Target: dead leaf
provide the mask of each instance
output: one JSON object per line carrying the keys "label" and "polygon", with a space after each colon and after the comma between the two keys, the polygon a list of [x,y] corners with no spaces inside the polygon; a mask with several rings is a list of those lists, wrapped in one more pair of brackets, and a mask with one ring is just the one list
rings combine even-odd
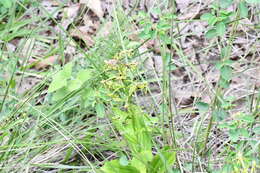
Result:
{"label": "dead leaf", "polygon": [[102,9],[102,8],[100,0],[80,0],[80,4],[86,4],[88,8],[89,7],[100,19],[103,17],[104,13]]}
{"label": "dead leaf", "polygon": [[113,26],[113,24],[110,20],[109,22],[105,23],[98,32],[98,35],[102,37],[105,37],[109,35],[111,30]]}
{"label": "dead leaf", "polygon": [[[50,0],[45,0],[41,2],[41,6],[47,11],[48,11],[49,15],[50,13],[52,17],[55,18],[57,17],[59,12],[58,7],[59,9],[59,5],[56,1]],[[43,11],[40,13],[44,13],[39,15],[45,15],[45,12]]]}
{"label": "dead leaf", "polygon": [[79,12],[80,6],[80,4],[73,4],[66,8],[64,8],[64,15],[62,20],[62,24],[61,25],[64,30],[66,30],[68,27],[74,20],[77,16]]}
{"label": "dead leaf", "polygon": [[83,18],[84,22],[84,28],[85,26],[84,30],[88,32],[90,34],[95,34],[100,25],[100,22],[96,20],[91,19],[91,16],[90,16],[86,13]]}
{"label": "dead leaf", "polygon": [[93,46],[94,44],[94,40],[93,40],[88,32],[88,26],[83,26],[76,29],[73,29],[70,33],[72,37],[76,37],[83,40],[87,46]]}
{"label": "dead leaf", "polygon": [[35,68],[38,70],[43,69],[54,64],[58,59],[58,55],[54,55],[52,56],[51,56],[43,60],[38,62],[35,64]]}

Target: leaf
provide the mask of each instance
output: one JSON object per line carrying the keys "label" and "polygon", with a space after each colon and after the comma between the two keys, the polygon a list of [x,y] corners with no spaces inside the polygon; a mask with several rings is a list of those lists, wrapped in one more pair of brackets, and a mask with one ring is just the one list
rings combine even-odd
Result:
{"label": "leaf", "polygon": [[[229,51],[230,53],[231,47],[229,46],[225,46],[227,47],[223,47],[221,50],[221,58],[223,59],[227,59],[225,58],[229,56]],[[223,64],[222,62],[222,64],[221,67]],[[220,68],[219,67],[219,69],[220,69]]]}
{"label": "leaf", "polygon": [[63,71],[62,69],[62,73],[65,75],[63,76],[67,78],[65,79],[69,79],[71,77],[72,69],[72,68],[74,64],[75,63],[71,62],[65,65]]}
{"label": "leaf", "polygon": [[68,80],[71,76],[73,64],[72,62],[67,64],[66,64],[62,70],[55,74],[51,83],[48,89],[48,92],[53,92],[67,85],[67,78]]}
{"label": "leaf", "polygon": [[228,8],[231,4],[232,6],[233,0],[220,0],[220,7],[223,8]]}
{"label": "leaf", "polygon": [[48,93],[49,91],[50,93],[60,89],[61,88],[67,85],[67,80],[65,79],[67,79],[62,72],[61,70],[60,72],[58,72],[55,76],[54,74],[53,80],[50,85],[48,89]]}
{"label": "leaf", "polygon": [[198,102],[197,101],[196,106],[199,110],[201,112],[205,112],[209,110],[209,104],[208,104],[204,102]]}
{"label": "leaf", "polygon": [[104,13],[102,9],[101,3],[100,0],[80,0],[81,5],[82,4],[86,4],[100,19],[103,17]]}
{"label": "leaf", "polygon": [[175,162],[176,156],[176,152],[165,150],[167,151],[162,151],[155,156],[151,162],[150,165],[151,170],[147,171],[150,173],[163,173],[168,172],[168,169],[172,169],[171,168]]}
{"label": "leaf", "polygon": [[230,82],[222,78],[220,78],[219,83],[219,85],[223,88],[228,88],[230,84]]}
{"label": "leaf", "polygon": [[64,88],[59,90],[58,90],[54,93],[52,99],[54,100],[52,101],[57,101],[65,97],[69,92],[67,89],[68,88]]}
{"label": "leaf", "polygon": [[92,46],[94,45],[94,41],[91,36],[88,30],[89,28],[89,26],[85,25],[87,26],[81,26],[75,29],[73,29],[70,31],[70,35],[73,37],[75,37],[83,40],[86,45],[91,47]]}
{"label": "leaf", "polygon": [[220,36],[224,36],[226,29],[226,27],[224,23],[223,22],[219,22],[216,26],[216,31],[219,37]]}
{"label": "leaf", "polygon": [[100,169],[105,173],[140,173],[135,167],[131,166],[122,166],[119,162],[118,160],[111,160],[113,161],[106,162],[104,166]]}
{"label": "leaf", "polygon": [[257,134],[258,136],[260,133],[260,126],[258,127],[253,128],[253,132]]}
{"label": "leaf", "polygon": [[5,9],[6,8],[11,8],[12,4],[13,1],[11,0],[1,0],[1,2]]}
{"label": "leaf", "polygon": [[245,115],[241,117],[240,120],[242,120],[248,123],[252,123],[256,120],[255,119],[252,115]]}
{"label": "leaf", "polygon": [[200,19],[203,20],[208,21],[212,18],[215,17],[213,14],[209,13],[203,13],[205,14],[201,15]]}
{"label": "leaf", "polygon": [[[51,56],[38,62],[36,62],[35,67],[37,70],[43,69],[54,64],[56,60],[57,61],[58,60],[58,56],[56,55],[52,55],[54,56]],[[30,62],[32,63],[35,61],[33,60]]]}
{"label": "leaf", "polygon": [[240,17],[245,18],[249,17],[248,16],[248,10],[249,12],[248,8],[249,7],[247,7],[245,2],[241,2],[240,1],[239,6]]}
{"label": "leaf", "polygon": [[225,65],[223,66],[222,66],[220,70],[221,74],[221,77],[227,81],[229,81],[232,77],[232,68],[230,66],[226,65]]}
{"label": "leaf", "polygon": [[68,90],[71,92],[80,88],[82,85],[83,84],[82,81],[78,80],[79,79],[75,79],[70,81],[69,80],[68,86]]}
{"label": "leaf", "polygon": [[239,131],[240,135],[244,137],[249,137],[250,136],[248,130],[243,128],[240,128]]}
{"label": "leaf", "polygon": [[92,71],[89,69],[85,69],[80,71],[79,71],[77,75],[77,79],[81,81],[83,83],[92,78]]}
{"label": "leaf", "polygon": [[215,16],[211,17],[208,21],[208,24],[212,26],[216,25],[215,24],[218,20],[219,19]]}
{"label": "leaf", "polygon": [[260,3],[260,0],[246,0],[247,3]]}
{"label": "leaf", "polygon": [[229,137],[232,142],[237,142],[237,141],[239,138],[239,130],[237,129],[230,129],[229,132]]}
{"label": "leaf", "polygon": [[150,150],[146,150],[148,151],[139,152],[141,153],[136,153],[131,161],[131,166],[133,166],[139,170],[140,172],[141,173],[147,173],[147,169],[146,165],[151,163],[148,162],[151,162],[153,158],[152,151]]}
{"label": "leaf", "polygon": [[119,162],[122,166],[126,166],[130,163],[129,162],[126,156],[124,155],[120,157]]}
{"label": "leaf", "polygon": [[105,116],[105,107],[103,103],[98,103],[98,105],[97,103],[95,107],[97,115],[99,118],[104,118]]}
{"label": "leaf", "polygon": [[215,110],[215,112],[214,110],[212,114],[214,118],[216,118],[217,121],[221,121],[225,119],[227,117],[227,113],[223,110]]}
{"label": "leaf", "polygon": [[216,29],[211,29],[207,31],[205,35],[206,38],[210,39],[216,36],[217,36],[217,32]]}

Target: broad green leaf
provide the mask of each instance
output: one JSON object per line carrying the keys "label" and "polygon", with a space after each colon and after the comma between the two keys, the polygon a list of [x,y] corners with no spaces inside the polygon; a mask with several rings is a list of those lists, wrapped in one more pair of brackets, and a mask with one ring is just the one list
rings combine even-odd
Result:
{"label": "broad green leaf", "polygon": [[153,159],[150,164],[150,170],[147,172],[152,173],[163,173],[168,172],[167,170],[172,168],[172,167],[175,162],[176,156],[176,152],[170,151],[163,151],[159,153],[153,158]]}
{"label": "broad green leaf", "polygon": [[207,31],[205,35],[206,37],[206,38],[210,39],[216,36],[217,36],[217,32],[216,29],[211,29]]}
{"label": "broad green leaf", "polygon": [[48,92],[53,92],[67,85],[67,78],[68,80],[71,76],[73,64],[72,62],[67,64],[66,64],[62,70],[55,74],[51,83],[48,89]]}
{"label": "broad green leaf", "polygon": [[221,121],[225,119],[228,115],[224,110],[215,110],[215,112],[214,110],[212,114],[213,116],[217,121]]}
{"label": "broad green leaf", "polygon": [[48,92],[53,92],[60,89],[65,86],[67,85],[67,79],[65,75],[64,77],[64,73],[61,71],[59,72],[58,73],[54,75],[53,80],[50,85],[48,89]]}
{"label": "broad green leaf", "polygon": [[57,101],[65,97],[69,92],[65,86],[64,88],[57,90],[53,95],[53,99],[52,97],[53,101]]}
{"label": "broad green leaf", "polygon": [[140,171],[134,167],[132,166],[122,166],[119,162],[119,160],[111,160],[113,161],[106,162],[104,166],[100,169],[105,173],[140,173]]}
{"label": "broad green leaf", "polygon": [[218,36],[224,36],[226,29],[226,27],[224,23],[223,22],[219,22],[218,24],[217,22],[216,29]]}
{"label": "broad green leaf", "polygon": [[71,63],[66,64],[62,70],[55,74],[50,85],[48,89],[48,92],[52,92],[56,91],[61,88],[67,85],[67,78],[68,80],[71,76],[72,69],[73,65],[72,61]]}
{"label": "broad green leaf", "polygon": [[237,142],[237,141],[239,138],[239,130],[237,129],[230,129],[229,132],[229,137],[232,142]]}
{"label": "broad green leaf", "polygon": [[218,128],[226,128],[231,129],[232,127],[233,126],[225,122],[223,123],[218,125]]}
{"label": "broad green leaf", "polygon": [[253,123],[255,120],[255,118],[251,115],[245,115],[243,116],[239,119],[249,123]]}
{"label": "broad green leaf", "polygon": [[240,135],[244,137],[249,137],[250,136],[248,130],[244,128],[240,128],[239,131]]}
{"label": "broad green leaf", "polygon": [[71,62],[67,64],[66,64],[63,69],[62,72],[65,78],[68,79],[71,77],[72,69],[72,68],[74,64],[75,63]]}
{"label": "broad green leaf", "polygon": [[249,17],[248,16],[248,11],[249,11],[247,6],[245,2],[241,2],[240,1],[239,6],[240,17],[245,18]]}
{"label": "broad green leaf", "polygon": [[3,8],[11,8],[12,6],[12,2],[14,1],[10,0],[1,0],[1,4],[5,7]]}
{"label": "broad green leaf", "polygon": [[204,102],[198,102],[197,101],[196,106],[199,110],[201,112],[205,112],[209,110],[209,104],[208,104]]}
{"label": "broad green leaf", "polygon": [[260,0],[246,0],[247,3],[260,3]]}
{"label": "broad green leaf", "polygon": [[[221,50],[221,58],[224,59],[229,56],[230,48],[230,46],[225,46],[227,47],[223,47]],[[222,62],[222,64],[223,64],[223,63]],[[220,68],[219,67],[219,69],[220,69]]]}
{"label": "broad green leaf", "polygon": [[79,71],[77,75],[77,79],[81,81],[83,83],[92,78],[93,76],[92,71],[88,69],[84,69],[84,70]]}
{"label": "broad green leaf", "polygon": [[83,83],[81,83],[83,82],[78,79],[75,79],[68,82],[68,90],[71,92],[80,88]]}
{"label": "broad green leaf", "polygon": [[219,83],[219,85],[223,88],[228,88],[230,85],[230,81],[228,81],[222,78],[220,78]]}
{"label": "broad green leaf", "polygon": [[105,117],[105,107],[103,103],[97,103],[95,107],[96,111],[98,117],[103,118]]}
{"label": "broad green leaf", "polygon": [[203,13],[205,14],[201,15],[200,19],[203,20],[208,21],[212,18],[215,17],[213,14],[209,13]]}
{"label": "broad green leaf", "polygon": [[131,161],[131,166],[135,167],[136,168],[141,172],[139,173],[147,173],[147,169],[146,165],[151,163],[148,162],[152,161],[153,157],[151,150],[149,151],[145,151],[138,153],[136,153]]}
{"label": "broad green leaf", "polygon": [[221,70],[220,68],[221,76],[224,80],[229,81],[232,77],[232,68],[230,66],[226,65],[222,66]]}
{"label": "broad green leaf", "polygon": [[214,26],[218,20],[218,18],[214,16],[208,20],[208,24],[212,26]]}
{"label": "broad green leaf", "polygon": [[124,155],[120,157],[119,161],[120,165],[125,166],[126,166],[130,163],[129,162],[126,156]]}
{"label": "broad green leaf", "polygon": [[232,6],[233,0],[220,0],[220,7],[223,8],[228,8],[231,4]]}
{"label": "broad green leaf", "polygon": [[260,126],[258,127],[253,128],[253,132],[257,134],[258,136],[260,133]]}

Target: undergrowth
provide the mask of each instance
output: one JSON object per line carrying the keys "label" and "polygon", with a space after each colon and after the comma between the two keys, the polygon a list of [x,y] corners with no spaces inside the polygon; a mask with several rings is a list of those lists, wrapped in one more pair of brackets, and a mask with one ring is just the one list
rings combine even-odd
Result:
{"label": "undergrowth", "polygon": [[[166,1],[148,11],[135,10],[136,6],[127,14],[120,6],[120,2],[113,10],[112,26],[108,35],[104,37],[96,34],[94,46],[85,48],[67,32],[50,37],[41,36],[42,31],[47,30],[46,21],[57,22],[47,10],[42,16],[25,17],[31,12],[29,7],[42,8],[37,1],[5,1],[0,2],[1,23],[0,28],[1,52],[0,65],[1,69],[0,80],[0,171],[5,172],[88,172],[121,173],[224,172],[256,172],[260,171],[259,114],[260,91],[256,84],[248,83],[248,94],[239,98],[229,94],[234,77],[239,76],[242,72],[237,69],[237,62],[242,67],[246,66],[245,71],[254,68],[259,68],[259,63],[252,58],[248,62],[244,56],[239,61],[231,58],[235,38],[239,37],[238,27],[244,19],[259,18],[258,0],[234,1],[230,0],[214,2],[207,8],[207,12],[192,20],[179,19],[175,3]],[[208,81],[197,65],[185,52],[181,41],[186,35],[182,33],[181,23],[188,24],[195,21],[204,21],[208,24],[203,36],[211,46],[200,50],[207,53],[213,49],[217,51],[220,58],[212,63],[204,62],[220,73],[215,84]],[[211,99],[207,102],[200,96],[193,98],[190,108],[182,107],[176,103],[176,97],[173,72],[184,68],[190,77],[196,79],[208,92]],[[43,59],[58,53],[62,61],[53,65],[46,71],[34,70],[29,62],[30,57],[38,57],[32,52],[37,45],[43,46],[46,53],[40,57]],[[148,70],[145,65],[151,53],[157,54],[162,63],[160,72]],[[27,77],[39,79],[33,88],[21,94],[17,91]],[[79,55],[67,62],[63,50],[72,45],[77,48]],[[158,42],[157,48],[140,49],[154,39]],[[9,42],[23,37],[15,51],[11,49]],[[156,85],[161,95],[159,102],[154,96],[152,85]],[[181,119],[186,116],[195,117],[184,127]],[[141,96],[149,96],[149,103],[140,105]],[[256,25],[250,25],[252,34],[260,29]],[[58,39],[58,48],[49,44]],[[235,6],[236,11],[230,11],[229,6]],[[188,134],[179,128],[188,128]],[[220,133],[219,138],[215,138],[217,132]],[[159,16],[156,20],[151,15]],[[256,51],[250,56],[255,56]]]}

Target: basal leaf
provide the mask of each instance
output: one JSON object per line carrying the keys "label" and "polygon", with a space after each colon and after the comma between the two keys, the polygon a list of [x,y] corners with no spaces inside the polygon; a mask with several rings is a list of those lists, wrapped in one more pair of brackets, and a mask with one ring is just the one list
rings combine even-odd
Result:
{"label": "basal leaf", "polygon": [[83,83],[92,78],[92,74],[93,75],[91,70],[89,69],[85,69],[80,71],[79,71],[77,75],[77,79],[81,81]]}
{"label": "basal leaf", "polygon": [[218,24],[217,22],[216,29],[218,36],[224,36],[226,29],[226,27],[224,23],[223,22],[219,22]]}
{"label": "basal leaf", "polygon": [[134,167],[132,166],[122,166],[119,162],[119,160],[111,160],[113,161],[106,162],[104,166],[100,169],[105,173],[140,173],[140,171]]}
{"label": "basal leaf", "polygon": [[3,8],[11,8],[12,4],[13,1],[11,0],[1,0],[1,4],[5,7]]}
{"label": "basal leaf", "polygon": [[95,107],[97,115],[97,116],[101,118],[104,118],[105,116],[105,107],[103,103],[98,103],[98,105],[97,103]]}
{"label": "basal leaf", "polygon": [[212,18],[215,17],[213,14],[209,13],[203,13],[205,14],[201,15],[200,19],[203,20],[208,21]]}
{"label": "basal leaf", "polygon": [[59,72],[55,75],[54,76],[52,81],[48,89],[48,92],[53,92],[67,85],[67,80],[62,71]]}
{"label": "basal leaf", "polygon": [[220,0],[220,7],[223,8],[228,8],[231,4],[232,6],[233,0]]}
{"label": "basal leaf", "polygon": [[82,81],[78,80],[79,79],[75,79],[68,82],[68,89],[70,92],[76,90],[80,88],[82,84]]}
{"label": "basal leaf", "polygon": [[75,63],[71,62],[67,64],[66,64],[63,69],[62,72],[65,78],[68,79],[71,77],[72,69],[72,68],[74,64]]}
{"label": "basal leaf", "polygon": [[119,161],[120,165],[125,166],[126,166],[130,163],[129,162],[126,156],[124,155],[120,157]]}
{"label": "basal leaf", "polygon": [[211,29],[207,31],[205,35],[206,37],[206,38],[210,39],[217,36],[217,32],[216,29]]}
{"label": "basal leaf", "polygon": [[229,81],[231,79],[232,75],[232,68],[230,66],[226,65],[222,66],[222,68],[220,69],[221,75],[221,77],[227,81]]}
{"label": "basal leaf", "polygon": [[260,0],[246,0],[247,3],[260,3]]}
{"label": "basal leaf", "polygon": [[68,80],[71,76],[73,64],[72,62],[67,64],[66,64],[62,70],[55,74],[51,83],[48,89],[48,92],[53,92],[67,85],[67,78]]}
{"label": "basal leaf", "polygon": [[239,8],[240,16],[243,18],[247,18],[248,16],[248,11],[249,11],[247,6],[245,2],[240,2],[239,4]]}
{"label": "basal leaf", "polygon": [[201,112],[205,112],[209,110],[209,104],[208,104],[204,102],[198,102],[197,101],[196,106],[199,110]]}
{"label": "basal leaf", "polygon": [[167,170],[172,168],[172,167],[175,162],[176,156],[176,152],[170,151],[161,151],[161,153],[159,153],[155,156],[151,162],[150,167],[152,169],[148,171],[151,173],[163,173],[168,172]]}

